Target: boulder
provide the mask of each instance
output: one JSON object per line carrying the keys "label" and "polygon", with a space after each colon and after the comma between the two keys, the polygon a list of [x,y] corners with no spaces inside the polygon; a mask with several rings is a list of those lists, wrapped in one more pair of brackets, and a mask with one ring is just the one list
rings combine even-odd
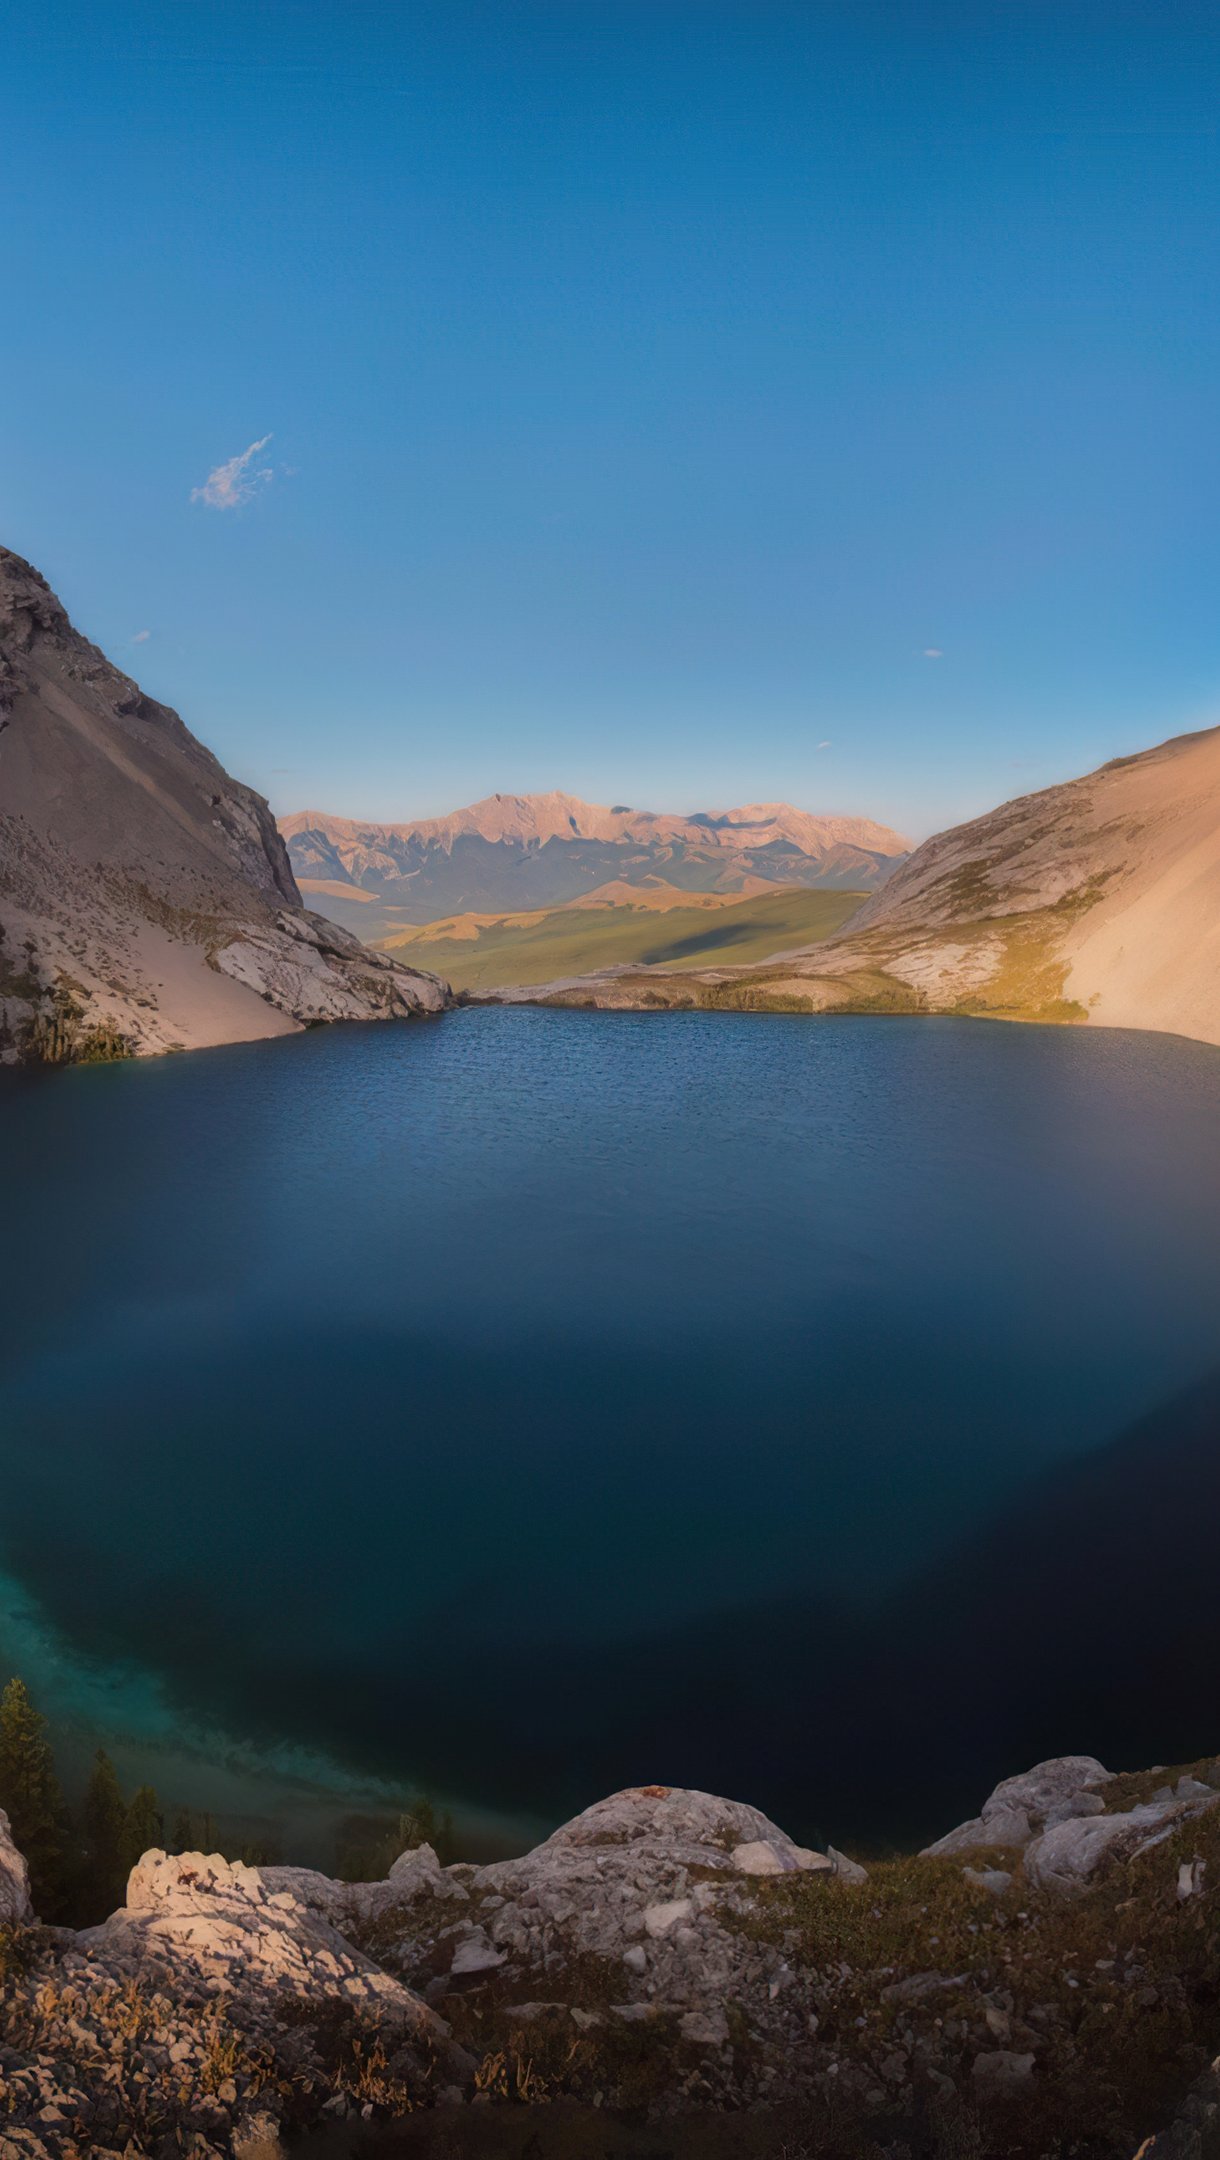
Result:
{"label": "boulder", "polygon": [[994,1896],[1002,1896],[1011,1888],[1013,1877],[1009,1871],[990,1868],[979,1870],[967,1865],[962,1871],[963,1878],[971,1887],[986,1889]]}
{"label": "boulder", "polygon": [[385,1948],[390,1963],[439,2003],[459,1979],[465,1988],[497,1969],[534,1989],[559,1987],[565,1971],[582,1958],[603,1961],[622,1975],[623,2003],[667,2001],[676,2014],[699,2014],[746,1984],[747,1970],[762,1991],[784,1985],[773,1948],[753,1942],[730,1923],[751,1907],[768,1879],[807,1873],[854,1880],[854,1862],[799,1846],[756,1808],[700,1792],[655,1785],[626,1789],[587,1809],[524,1857],[443,1873],[468,1902],[449,1913],[435,1896],[401,1904],[401,1925]]}
{"label": "boulder", "polygon": [[468,1893],[442,1869],[433,1849],[426,1844],[400,1854],[385,1879],[370,1883],[347,1883],[306,1868],[289,1866],[269,1866],[258,1869],[264,1886],[273,1892],[286,1891],[341,1932],[364,1924],[419,1897],[429,1895],[463,1900]]}
{"label": "boulder", "polygon": [[1057,1822],[1096,1812],[1105,1807],[1096,1790],[1110,1781],[1111,1775],[1097,1759],[1089,1756],[1067,1756],[1042,1761],[1030,1770],[1001,1781],[986,1800],[979,1814],[924,1849],[924,1856],[943,1857],[988,1848],[1024,1848],[1053,1815]]}
{"label": "boulder", "polygon": [[1020,2053],[998,2048],[978,2054],[972,2064],[972,2081],[976,2094],[983,2101],[1021,2097],[1028,2089],[1034,2078],[1034,2057],[1032,2053]]}
{"label": "boulder", "polygon": [[27,1924],[33,1919],[27,1863],[12,1838],[8,1815],[0,1808],[0,1925],[13,1926]]}
{"label": "boulder", "polygon": [[1127,1811],[1062,1821],[1049,1828],[1025,1850],[1026,1875],[1036,1888],[1070,1894],[1083,1888],[1102,1863],[1131,1859],[1165,1841],[1181,1823],[1220,1803],[1220,1793],[1205,1788],[1206,1797],[1150,1802]]}
{"label": "boulder", "polygon": [[340,1998],[377,2016],[382,2023],[439,2043],[448,2038],[448,2029],[416,1996],[355,1949],[322,1914],[287,1889],[268,1885],[259,1869],[196,1852],[173,1856],[154,1849],[144,1855],[129,1877],[126,1905],[100,1926],[79,1934],[76,1944],[113,1975],[156,1973],[167,1986],[193,1987],[243,2000],[257,2022],[273,2011],[276,1996],[327,2002]]}

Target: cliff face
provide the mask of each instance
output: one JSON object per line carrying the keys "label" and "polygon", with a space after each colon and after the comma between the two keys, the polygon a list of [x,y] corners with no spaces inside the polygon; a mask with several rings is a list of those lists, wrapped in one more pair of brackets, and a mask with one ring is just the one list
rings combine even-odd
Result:
{"label": "cliff face", "polygon": [[282,839],[265,800],[232,778],[172,710],[153,701],[79,634],[41,576],[19,557],[0,548],[0,1061],[155,1052],[281,1034],[317,1020],[376,1017],[441,1008],[448,994],[436,978],[391,963],[304,909]]}
{"label": "cliff face", "polygon": [[546,986],[540,994],[549,1001],[614,1005],[701,1005],[817,1011],[932,1012],[1161,1030],[1220,1044],[1220,728],[1171,741],[1071,782],[1019,799],[928,841],[868,900],[839,936],[817,946],[779,953],[762,966],[690,972],[623,970],[599,979]]}

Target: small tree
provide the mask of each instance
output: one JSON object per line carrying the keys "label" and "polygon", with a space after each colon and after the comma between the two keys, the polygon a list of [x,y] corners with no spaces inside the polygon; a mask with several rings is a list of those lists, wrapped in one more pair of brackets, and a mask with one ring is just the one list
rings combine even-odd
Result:
{"label": "small tree", "polygon": [[114,1768],[104,1749],[97,1749],[82,1807],[84,1842],[83,1892],[88,1908],[94,1916],[101,1919],[123,1903],[127,1872],[127,1811]]}
{"label": "small tree", "polygon": [[124,1857],[127,1868],[133,1868],[147,1851],[162,1846],[164,1833],[163,1822],[155,1789],[146,1784],[138,1789],[127,1811],[124,1840]]}
{"label": "small tree", "polygon": [[194,1848],[194,1838],[193,1819],[189,1811],[181,1807],[175,1812],[168,1850],[178,1855]]}
{"label": "small tree", "polygon": [[65,1810],[43,1718],[34,1708],[24,1683],[14,1676],[0,1698],[0,1804],[8,1814],[13,1838],[28,1863],[34,1908],[43,1919],[59,1917],[65,1890]]}

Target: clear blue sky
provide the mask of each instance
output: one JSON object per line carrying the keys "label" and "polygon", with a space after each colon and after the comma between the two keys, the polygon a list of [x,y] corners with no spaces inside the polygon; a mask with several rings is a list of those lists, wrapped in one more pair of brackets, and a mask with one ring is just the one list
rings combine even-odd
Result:
{"label": "clear blue sky", "polygon": [[[0,359],[0,537],[42,566],[83,626],[275,803],[399,817],[441,810],[490,791],[564,787],[592,798],[683,809],[765,797],[880,815],[917,834],[1220,713],[1220,10],[1167,0],[722,4],[715,0],[399,0],[42,0],[5,16],[0,108],[4,246]],[[228,508],[191,498],[213,471],[268,435]]]}

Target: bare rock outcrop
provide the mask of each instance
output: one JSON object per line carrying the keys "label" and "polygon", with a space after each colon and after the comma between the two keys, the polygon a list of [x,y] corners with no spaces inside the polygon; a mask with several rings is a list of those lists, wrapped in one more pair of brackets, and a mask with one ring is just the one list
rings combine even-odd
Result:
{"label": "bare rock outcrop", "polygon": [[29,1922],[33,1917],[27,1863],[12,1838],[9,1819],[4,1810],[0,1808],[0,1926],[15,1926]]}
{"label": "bare rock outcrop", "polygon": [[441,1010],[450,994],[438,979],[366,950],[353,936],[304,910],[281,834],[264,799],[231,777],[172,710],[154,701],[78,633],[44,579],[23,559],[0,548],[0,1060],[101,1058],[252,1039],[330,1020],[392,1017]]}
{"label": "bare rock outcrop", "polygon": [[1046,1760],[1027,1772],[1001,1781],[987,1798],[979,1814],[925,1848],[925,1857],[944,1857],[992,1848],[1025,1848],[1038,1831],[1077,1816],[1101,1815],[1105,1805],[1099,1791],[1111,1780],[1111,1774],[1092,1756],[1068,1756]]}
{"label": "bare rock outcrop", "polygon": [[[1066,1895],[1084,1890],[1099,1869],[1139,1856],[1166,1842],[1179,1828],[1220,1804],[1220,1789],[1189,1775],[1125,1807],[1111,1800],[1121,1783],[1092,1756],[1071,1756],[1046,1760],[1027,1772],[999,1783],[978,1814],[925,1849],[924,1858],[946,1858],[1000,1849],[1022,1851],[1024,1878],[1037,1890]],[[1004,1870],[966,1869],[968,1878],[982,1885],[992,1880],[1001,1893],[1012,1879]],[[1193,1881],[1180,1895],[1193,1894]]]}
{"label": "bare rock outcrop", "polygon": [[155,1849],[145,1854],[129,1876],[126,1905],[101,1925],[78,1936],[78,1948],[116,1978],[154,1971],[162,1984],[192,1988],[201,1983],[210,1993],[251,1998],[257,2014],[265,2018],[277,1993],[298,2002],[343,2000],[437,2043],[447,2038],[447,2028],[403,1987],[347,1942],[332,1924],[286,1889],[266,1885],[257,1869],[198,1852],[171,1856]]}
{"label": "bare rock outcrop", "polygon": [[[252,1868],[204,1854],[144,1854],[119,1912],[80,1935],[18,1923],[0,1949],[0,2155],[10,2160],[78,2160],[85,2154],[273,2157],[286,2137],[323,2119],[377,2121],[437,2106],[448,2115],[445,2150],[498,2149],[458,2133],[467,2105],[565,2100],[596,2110],[764,2109],[785,2151],[788,2125],[829,2124],[841,2146],[896,2160],[994,2148],[1022,2160],[1070,2149],[1101,2159],[1133,2153],[1149,2119],[1165,2121],[1176,2095],[1143,2087],[1142,2021],[1173,2039],[1182,2095],[1215,2053],[1215,1955],[1208,1872],[1216,1865],[1220,1769],[1207,1762],[1165,1784],[1157,1772],[1114,1778],[1093,1757],[1053,1758],[997,1787],[975,1820],[917,1859],[860,1864],[798,1845],[756,1808],[701,1792],[657,1786],[632,1787],[590,1807],[526,1855],[485,1866],[443,1865],[428,1846],[403,1854],[382,1883],[348,1885],[303,1867]],[[1217,2105],[1214,2072],[1200,2078],[1176,2125],[1147,2149],[1170,2160],[1209,2160]],[[1004,1870],[962,1865],[961,1835],[1021,1821],[1027,1834]]]}

